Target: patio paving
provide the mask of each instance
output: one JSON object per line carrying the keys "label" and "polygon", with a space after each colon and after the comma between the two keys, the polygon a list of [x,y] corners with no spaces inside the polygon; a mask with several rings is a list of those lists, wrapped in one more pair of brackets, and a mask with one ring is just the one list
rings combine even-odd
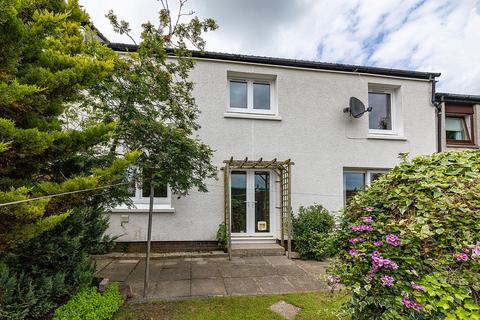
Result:
{"label": "patio paving", "polygon": [[[226,258],[200,258],[196,257],[151,259],[150,267],[149,298],[155,298],[169,300],[211,296],[244,295],[273,294],[330,290],[323,278],[327,267],[326,262],[290,260],[283,256],[256,256],[254,257],[234,257],[231,262]],[[141,258],[128,258],[114,259],[107,257],[95,256],[97,269],[96,276],[109,279],[113,281],[124,282],[130,285],[135,299],[141,299],[143,292],[143,280],[145,264],[145,260]]]}

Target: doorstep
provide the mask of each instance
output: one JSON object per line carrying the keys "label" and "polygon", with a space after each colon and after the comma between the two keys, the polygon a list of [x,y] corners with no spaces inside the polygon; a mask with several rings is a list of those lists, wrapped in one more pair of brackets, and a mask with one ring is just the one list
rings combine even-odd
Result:
{"label": "doorstep", "polygon": [[237,257],[260,256],[281,256],[285,255],[285,249],[281,246],[279,244],[273,243],[233,243],[231,249],[232,247],[232,255]]}

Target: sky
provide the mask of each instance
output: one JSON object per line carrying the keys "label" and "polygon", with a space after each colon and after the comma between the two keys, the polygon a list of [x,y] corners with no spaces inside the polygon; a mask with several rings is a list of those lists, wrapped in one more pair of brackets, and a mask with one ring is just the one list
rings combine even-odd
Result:
{"label": "sky", "polygon": [[[206,34],[206,50],[222,52],[362,65],[442,73],[436,91],[480,95],[480,0],[188,0],[185,11],[193,10],[199,18],[214,18],[219,26],[216,31]],[[86,9],[96,27],[112,42],[132,43],[126,36],[114,33],[105,15],[111,8],[120,18],[129,22],[135,39],[139,39],[141,24],[147,21],[155,23],[161,6],[158,0],[79,0],[80,4]],[[169,0],[173,12],[178,7],[176,0]]]}

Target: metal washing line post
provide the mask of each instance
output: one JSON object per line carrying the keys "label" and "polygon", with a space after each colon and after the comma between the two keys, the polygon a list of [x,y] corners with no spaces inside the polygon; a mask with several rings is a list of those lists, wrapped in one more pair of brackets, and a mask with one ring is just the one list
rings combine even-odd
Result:
{"label": "metal washing line post", "polygon": [[[231,171],[237,169],[271,169],[280,177],[281,205],[280,207],[282,216],[281,223],[281,243],[284,248],[286,247],[288,254],[288,258],[291,258],[292,223],[291,186],[291,170],[294,163],[289,159],[285,161],[277,161],[276,158],[270,161],[263,161],[263,157],[258,160],[248,160],[248,157],[242,160],[234,160],[232,156],[229,160],[224,160],[224,221],[227,231],[227,248],[230,261],[232,257],[231,238],[231,200],[230,177]],[[287,236],[287,246],[285,246],[285,233]]]}
{"label": "metal washing line post", "polygon": [[153,211],[154,193],[154,174],[150,178],[150,196],[149,203],[148,226],[147,233],[146,256],[145,270],[144,279],[144,283],[143,298],[146,298],[148,293],[149,271],[150,254],[151,248],[151,244],[152,222]]}

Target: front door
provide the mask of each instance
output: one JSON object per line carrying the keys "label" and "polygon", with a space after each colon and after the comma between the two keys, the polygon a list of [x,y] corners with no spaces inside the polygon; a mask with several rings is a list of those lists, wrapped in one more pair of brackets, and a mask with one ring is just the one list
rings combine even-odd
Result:
{"label": "front door", "polygon": [[272,231],[272,217],[271,213],[272,189],[271,173],[267,170],[236,170],[231,172],[231,215],[232,235],[248,235],[252,236],[259,235],[269,235]]}

